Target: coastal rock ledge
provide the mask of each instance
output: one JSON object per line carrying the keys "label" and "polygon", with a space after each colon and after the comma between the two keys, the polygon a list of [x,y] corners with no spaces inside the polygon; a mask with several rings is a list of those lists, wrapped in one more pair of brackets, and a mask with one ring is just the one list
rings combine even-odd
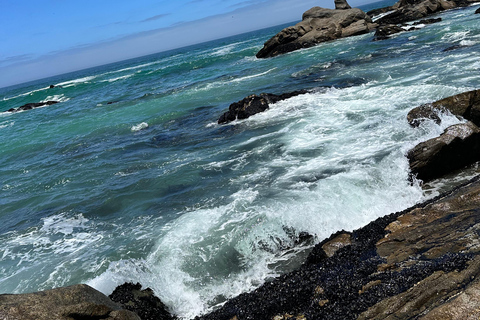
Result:
{"label": "coastal rock ledge", "polygon": [[377,26],[366,13],[359,9],[355,8],[352,9],[345,0],[335,0],[336,9],[330,9],[318,7],[311,8],[303,14],[302,21],[294,26],[288,27],[284,29],[265,43],[263,48],[256,55],[257,58],[266,58],[275,56],[300,49],[314,46],[319,43],[346,37],[368,33]]}

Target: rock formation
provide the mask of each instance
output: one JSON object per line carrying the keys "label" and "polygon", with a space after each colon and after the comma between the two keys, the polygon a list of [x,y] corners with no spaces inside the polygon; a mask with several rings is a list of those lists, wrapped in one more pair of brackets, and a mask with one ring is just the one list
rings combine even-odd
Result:
{"label": "rock formation", "polygon": [[8,112],[12,112],[12,113],[16,112],[29,110],[40,107],[52,105],[60,102],[58,101],[48,101],[44,102],[34,103],[29,103],[21,106],[17,108],[12,108],[6,111]]}
{"label": "rock formation", "polygon": [[225,113],[218,119],[218,123],[221,124],[227,123],[233,121],[237,119],[245,119],[253,115],[264,111],[268,109],[270,104],[293,97],[298,95],[307,93],[309,91],[303,90],[299,90],[301,91],[296,91],[279,95],[276,95],[267,93],[263,93],[259,95],[253,95],[249,96],[238,102],[233,103],[229,106],[229,110]]}
{"label": "rock formation", "polygon": [[27,294],[14,295],[8,294],[0,295],[0,319],[13,320],[93,320],[97,319],[112,320],[141,320],[139,316],[131,311],[125,310],[98,291],[86,285],[77,285],[68,287]]}
{"label": "rock formation", "polygon": [[346,0],[334,0],[335,5],[335,9],[340,10],[351,9],[351,6],[348,4]]}
{"label": "rock formation", "polygon": [[407,153],[407,157],[410,163],[411,173],[419,179],[427,181],[440,177],[457,169],[460,169],[475,162],[480,160],[480,130],[476,125],[470,122],[449,126],[441,136],[421,143]]}
{"label": "rock formation", "polygon": [[432,14],[457,7],[465,7],[479,1],[477,0],[400,0],[390,7],[373,10],[368,12],[371,17],[391,11],[391,13],[374,21],[381,25],[388,24],[399,24],[420,19]]}
{"label": "rock formation", "polygon": [[480,8],[478,8],[475,12],[475,14],[480,14]]}
{"label": "rock formation", "polygon": [[286,28],[266,42],[263,48],[256,54],[257,58],[263,58],[272,57],[299,49],[311,47],[319,43],[346,37],[367,33],[374,29],[377,25],[373,24],[371,18],[360,9],[351,9],[347,2],[339,0],[335,2],[336,6],[335,10],[317,7],[312,8],[303,14],[302,21],[294,26]]}
{"label": "rock formation", "polygon": [[480,89],[462,93],[439,100],[432,103],[423,105],[415,108],[410,111],[407,116],[407,119],[410,124],[415,127],[417,126],[426,119],[432,119],[438,123],[440,119],[438,115],[441,112],[445,112],[447,111],[456,116],[472,121],[475,125],[480,126]]}

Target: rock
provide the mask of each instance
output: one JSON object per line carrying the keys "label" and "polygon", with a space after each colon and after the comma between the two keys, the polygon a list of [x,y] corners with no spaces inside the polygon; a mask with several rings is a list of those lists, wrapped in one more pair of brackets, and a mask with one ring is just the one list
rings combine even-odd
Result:
{"label": "rock", "polygon": [[28,103],[17,108],[12,108],[6,111],[9,112],[14,112],[30,110],[35,108],[52,105],[60,102],[58,101],[45,101],[47,102],[33,103]]}
{"label": "rock", "polygon": [[[306,263],[299,269],[266,283],[256,290],[229,300],[223,306],[209,314],[195,318],[204,320],[249,319],[261,320],[284,319],[327,319],[331,320],[370,319],[468,319],[478,315],[478,301],[480,286],[480,236],[480,177],[450,192],[406,210],[377,219],[366,226],[351,233],[340,232],[315,246]],[[344,245],[328,257],[322,247],[340,240]],[[319,253],[322,257],[310,258]]]}
{"label": "rock", "polygon": [[263,93],[259,95],[253,95],[249,96],[238,102],[232,103],[229,107],[229,111],[225,113],[218,119],[218,123],[221,124],[236,120],[237,119],[245,119],[253,115],[264,111],[268,109],[270,104],[293,97],[299,95],[309,92],[305,90],[299,90],[301,91],[296,91],[279,95],[276,95],[267,93]]}
{"label": "rock", "polygon": [[346,0],[334,0],[335,5],[335,9],[338,10],[342,10],[351,9],[351,7],[347,2]]}
{"label": "rock", "polygon": [[378,19],[376,22],[381,25],[386,24],[399,24],[420,19],[432,14],[445,10],[454,8],[458,6],[457,2],[444,0],[400,0],[390,8],[393,12]]}
{"label": "rock", "polygon": [[374,41],[384,40],[390,38],[391,35],[394,34],[405,31],[406,30],[401,27],[393,24],[389,24],[387,25],[383,25],[378,27],[375,33],[374,37]]}
{"label": "rock", "polygon": [[466,92],[445,98],[432,103],[423,105],[413,109],[408,113],[407,118],[409,124],[415,127],[419,125],[424,119],[434,119],[437,123],[441,122],[438,113],[447,111],[454,115],[471,121],[478,126],[480,126],[480,89]]}
{"label": "rock", "polygon": [[442,176],[457,169],[459,169],[480,160],[480,128],[471,122],[451,126],[440,136],[421,143],[408,152],[407,157],[410,164],[411,173],[419,179],[424,181],[428,181]]}
{"label": "rock", "polygon": [[256,54],[257,58],[263,58],[272,57],[299,49],[311,47],[322,42],[333,40],[340,38],[368,33],[378,25],[372,23],[371,18],[360,9],[351,9],[346,1],[335,1],[337,7],[344,8],[335,10],[318,7],[311,8],[303,14],[302,21],[294,26],[288,27],[284,29],[265,43],[263,48]]}
{"label": "rock", "polygon": [[424,25],[431,24],[437,23],[442,21],[442,18],[431,18],[429,19],[423,19],[419,21],[413,23],[413,25],[419,25],[426,24]]}
{"label": "rock", "polygon": [[446,52],[455,50],[467,47],[469,46],[459,44],[457,45],[450,46],[442,50],[442,52]]}
{"label": "rock", "polygon": [[153,291],[149,288],[141,290],[141,286],[138,282],[137,284],[129,283],[125,283],[125,284],[118,286],[109,297],[113,301],[121,304],[126,309],[136,313],[143,320],[172,320],[176,319],[168,311],[165,305],[154,295]]}
{"label": "rock", "polygon": [[0,295],[0,319],[13,320],[95,320],[101,319],[108,320],[140,320],[140,317],[131,311],[125,310],[98,291],[86,285],[75,285],[69,287],[61,288],[34,293],[13,295],[9,294]]}
{"label": "rock", "polygon": [[475,14],[480,14],[480,8],[478,8],[475,12]]}

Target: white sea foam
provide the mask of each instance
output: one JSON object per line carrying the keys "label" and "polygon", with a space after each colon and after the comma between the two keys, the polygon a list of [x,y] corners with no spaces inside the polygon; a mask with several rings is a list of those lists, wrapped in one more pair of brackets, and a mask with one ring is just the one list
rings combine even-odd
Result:
{"label": "white sea foam", "polygon": [[80,78],[63,82],[57,84],[54,86],[60,86],[64,88],[66,88],[80,84],[87,83],[89,83],[96,78],[98,77],[96,76],[89,76],[81,78]]}
{"label": "white sea foam", "polygon": [[144,122],[141,123],[133,126],[132,125],[131,130],[132,132],[136,132],[147,128],[149,127],[148,123]]}
{"label": "white sea foam", "polygon": [[35,93],[43,91],[49,89],[49,87],[46,87],[42,88],[34,90],[14,96],[10,97],[5,97],[4,96],[3,101],[5,101],[18,98],[21,97],[31,95]]}

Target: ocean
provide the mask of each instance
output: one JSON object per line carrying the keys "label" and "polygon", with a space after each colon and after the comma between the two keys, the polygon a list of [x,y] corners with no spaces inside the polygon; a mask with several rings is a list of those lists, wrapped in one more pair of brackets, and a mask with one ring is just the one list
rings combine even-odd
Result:
{"label": "ocean", "polygon": [[[480,87],[480,26],[475,6],[440,13],[441,22],[396,35],[385,41],[372,41],[373,33],[330,42],[270,59],[254,58],[265,41],[286,26],[279,26],[198,45],[0,89],[0,293],[24,293],[84,282],[107,294],[124,281],[134,281],[152,288],[172,312],[187,320],[208,311],[240,293],[253,290],[271,278],[300,266],[309,248],[340,229],[354,230],[381,216],[408,208],[476,174],[478,168],[424,185],[410,181],[406,152],[420,142],[439,135],[447,126],[463,121],[445,113],[441,125],[429,121],[414,129],[406,121],[407,112],[416,106]],[[217,120],[230,104],[252,94],[267,93],[279,94],[307,88],[309,93],[276,103],[269,110],[245,120],[218,126]],[[17,113],[4,112],[25,103],[57,100],[61,103]],[[316,237],[313,242],[298,243],[307,233]],[[374,4],[380,8],[393,1]]]}

